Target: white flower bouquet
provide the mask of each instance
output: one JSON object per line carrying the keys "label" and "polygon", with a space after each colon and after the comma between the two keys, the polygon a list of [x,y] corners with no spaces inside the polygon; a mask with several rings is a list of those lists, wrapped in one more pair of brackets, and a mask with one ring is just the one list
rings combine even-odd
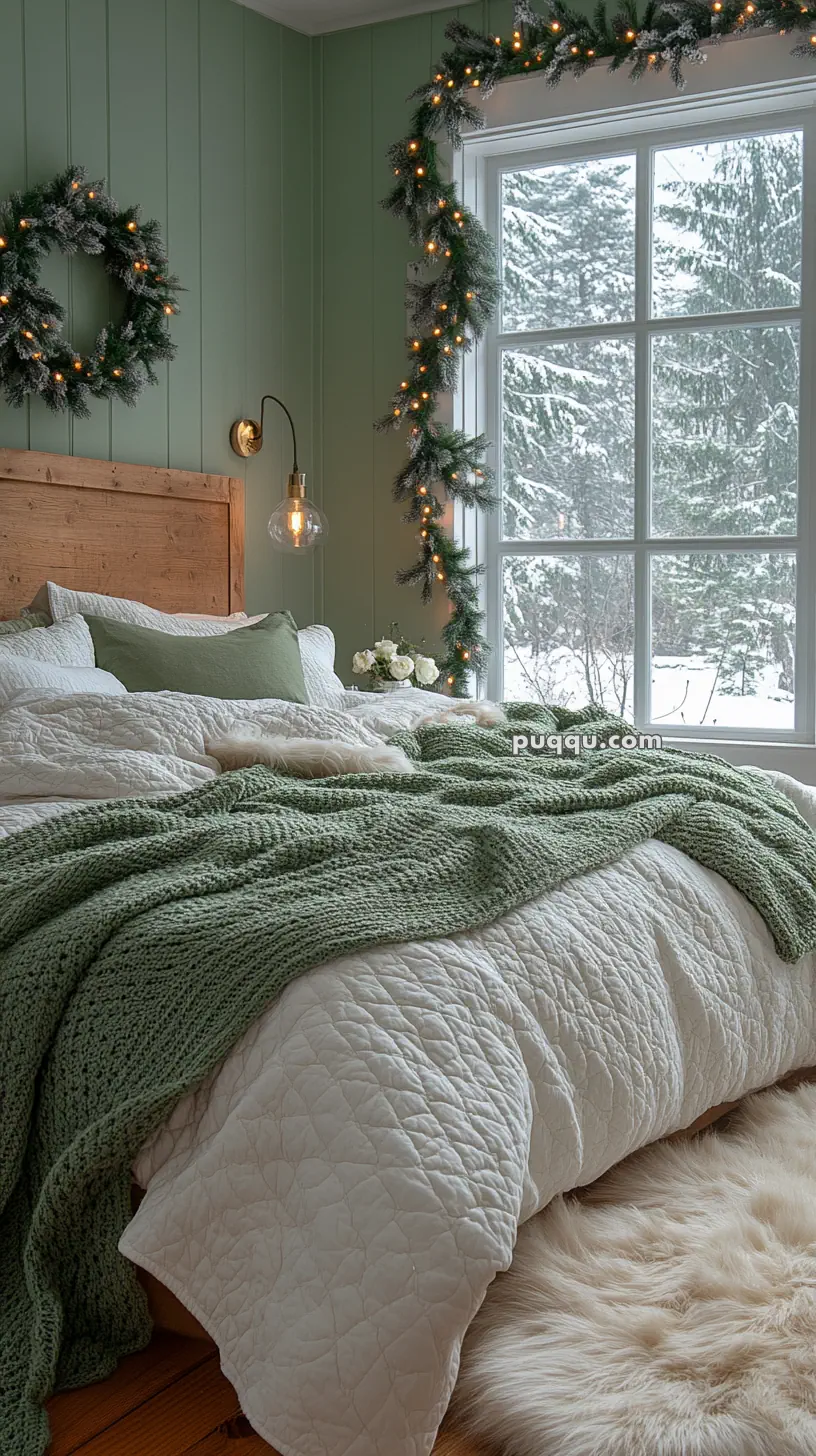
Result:
{"label": "white flower bouquet", "polygon": [[352,668],[355,675],[368,675],[373,691],[389,691],[410,686],[429,688],[439,679],[440,670],[433,658],[400,636],[396,629],[396,624],[391,624],[390,631],[392,635],[375,642],[373,649],[365,649],[354,654]]}

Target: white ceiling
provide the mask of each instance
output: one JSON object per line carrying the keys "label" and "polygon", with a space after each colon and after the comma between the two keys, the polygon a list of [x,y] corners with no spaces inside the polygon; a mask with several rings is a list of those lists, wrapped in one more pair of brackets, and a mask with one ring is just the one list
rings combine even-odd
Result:
{"label": "white ceiling", "polygon": [[423,13],[445,8],[445,0],[238,0],[254,9],[293,28],[310,35],[316,35],[373,22]]}

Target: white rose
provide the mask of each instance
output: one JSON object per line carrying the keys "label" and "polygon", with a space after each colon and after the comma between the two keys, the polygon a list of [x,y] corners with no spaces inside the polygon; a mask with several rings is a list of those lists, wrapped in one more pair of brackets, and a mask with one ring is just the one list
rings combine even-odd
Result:
{"label": "white rose", "polygon": [[415,675],[418,683],[425,686],[433,684],[439,676],[440,671],[434,659],[423,655],[418,655],[415,660]]}
{"label": "white rose", "polygon": [[353,658],[352,669],[355,674],[362,674],[371,670],[376,663],[375,653],[368,649],[355,653]]}
{"label": "white rose", "polygon": [[383,662],[390,662],[397,654],[397,644],[389,639],[384,639],[374,644],[374,649],[377,659]]}
{"label": "white rose", "polygon": [[390,659],[389,669],[391,677],[398,681],[404,680],[411,676],[414,669],[414,660],[408,656],[403,656],[395,655]]}

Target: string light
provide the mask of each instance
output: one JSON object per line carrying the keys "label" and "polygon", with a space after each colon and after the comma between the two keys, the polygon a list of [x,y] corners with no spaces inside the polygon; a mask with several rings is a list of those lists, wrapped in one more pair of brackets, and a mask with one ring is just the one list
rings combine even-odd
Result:
{"label": "string light", "polygon": [[432,555],[432,560],[435,564],[439,563],[441,558],[437,552]]}
{"label": "string light", "polygon": [[413,139],[410,143],[409,141],[408,151],[413,153],[417,152],[419,148],[419,143]]}
{"label": "string light", "polygon": [[417,352],[421,347],[421,341],[415,338],[412,342],[412,349]]}
{"label": "string light", "polygon": [[449,675],[447,679],[447,683],[450,687],[454,684],[455,680],[453,676]]}
{"label": "string light", "polygon": [[395,417],[399,418],[402,412],[400,408],[396,407],[393,412]]}
{"label": "string light", "polygon": [[64,382],[64,375],[60,372],[54,372],[54,380],[58,383]]}
{"label": "string light", "polygon": [[434,94],[432,98],[432,103],[436,106],[440,105],[442,101],[442,96],[439,94]]}
{"label": "string light", "polygon": [[21,332],[26,339],[30,340],[34,340],[34,334],[30,331],[26,330],[22,330]]}
{"label": "string light", "polygon": [[416,176],[421,177],[425,175],[425,170],[424,166],[419,165],[416,169]]}
{"label": "string light", "polygon": [[404,380],[405,381],[401,381],[400,388],[403,390],[407,390],[409,386],[409,382]]}
{"label": "string light", "polygon": [[96,195],[95,191],[91,190],[87,194],[89,199],[94,200]]}
{"label": "string light", "polygon": [[73,366],[76,371],[80,371],[82,368],[82,362],[79,358],[73,361]]}
{"label": "string light", "polygon": [[429,366],[421,365],[419,369],[420,374],[423,374],[427,372],[427,367]]}
{"label": "string light", "polygon": [[628,30],[626,33],[626,39],[631,42],[635,39],[636,33],[632,30]]}
{"label": "string light", "polygon": [[77,190],[79,189],[79,182],[75,180],[72,183],[72,190],[76,191]]}
{"label": "string light", "polygon": [[433,329],[433,337],[441,337],[443,331],[442,331],[441,327],[437,326]]}
{"label": "string light", "polygon": [[447,83],[447,88],[452,89],[455,85],[455,83],[453,79],[449,79]]}
{"label": "string light", "polygon": [[427,487],[424,485],[420,485],[418,488],[418,493],[422,496],[427,495]]}
{"label": "string light", "polygon": [[559,32],[561,28],[561,24],[556,20],[551,23],[551,30],[555,33]]}
{"label": "string light", "polygon": [[38,360],[42,358],[41,352],[36,352],[31,355],[31,359]]}
{"label": "string light", "polygon": [[137,226],[136,222],[131,220],[127,224],[127,230],[134,234],[137,230]]}
{"label": "string light", "polygon": [[122,370],[118,368],[114,368],[112,372],[114,377],[119,378],[122,374]]}
{"label": "string light", "polygon": [[436,573],[437,579],[438,581],[443,582],[445,579],[444,573],[440,571]]}
{"label": "string light", "polygon": [[21,219],[19,225],[20,229],[24,230],[29,227],[29,222],[25,219]]}
{"label": "string light", "polygon": [[438,245],[435,241],[431,240],[426,245],[426,250],[430,255],[437,251]]}
{"label": "string light", "polygon": [[472,84],[471,82],[473,88],[479,88],[481,83],[479,77],[473,79]]}
{"label": "string light", "polygon": [[0,294],[0,305],[4,306],[9,304],[10,300],[10,296],[6,294]]}
{"label": "string light", "polygon": [[4,237],[0,236],[0,249],[5,249],[7,246],[7,242]]}
{"label": "string light", "polygon": [[446,199],[439,199],[438,205],[441,210],[445,209],[447,205]]}

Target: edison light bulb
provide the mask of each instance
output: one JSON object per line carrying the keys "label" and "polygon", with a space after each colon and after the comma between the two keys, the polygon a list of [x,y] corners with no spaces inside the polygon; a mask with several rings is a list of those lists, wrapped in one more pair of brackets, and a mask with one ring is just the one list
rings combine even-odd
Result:
{"label": "edison light bulb", "polygon": [[276,549],[293,553],[304,553],[325,542],[328,532],[328,524],[326,518],[316,505],[306,497],[305,488],[306,476],[301,472],[293,472],[289,478],[287,495],[270,517],[268,528],[270,537]]}

